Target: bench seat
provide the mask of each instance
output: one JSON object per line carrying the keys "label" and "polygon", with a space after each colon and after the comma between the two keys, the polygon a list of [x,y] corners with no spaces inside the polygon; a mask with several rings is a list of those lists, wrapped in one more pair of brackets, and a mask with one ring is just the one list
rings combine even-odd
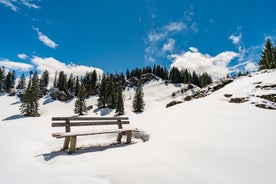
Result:
{"label": "bench seat", "polygon": [[67,132],[53,133],[52,136],[58,139],[58,138],[62,138],[74,136],[82,136],[91,135],[106,134],[117,133],[130,132],[128,131],[136,132],[140,132],[136,129],[100,129],[102,130],[97,130],[83,131]]}

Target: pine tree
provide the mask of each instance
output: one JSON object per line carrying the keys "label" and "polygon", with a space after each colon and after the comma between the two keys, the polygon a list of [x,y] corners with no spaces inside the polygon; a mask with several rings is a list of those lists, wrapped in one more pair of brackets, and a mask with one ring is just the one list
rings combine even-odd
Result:
{"label": "pine tree", "polygon": [[24,74],[22,74],[18,82],[18,84],[16,88],[17,89],[25,89],[26,87],[26,79]]}
{"label": "pine tree", "polygon": [[61,72],[60,70],[58,79],[57,82],[58,80],[57,86],[61,92],[62,91],[67,92],[68,88],[68,85],[67,76],[62,70]]}
{"label": "pine tree", "polygon": [[136,112],[143,112],[145,104],[144,103],[143,96],[144,96],[142,88],[142,85],[140,84],[137,89],[134,97],[132,107],[133,105],[133,111]]}
{"label": "pine tree", "polygon": [[273,57],[274,49],[272,43],[270,39],[267,39],[266,43],[265,44],[264,48],[262,52],[260,61],[259,62],[259,70],[266,69],[270,69],[274,68],[275,62],[273,59],[275,58]]}
{"label": "pine tree", "polygon": [[107,81],[106,76],[103,76],[102,80],[101,81],[99,93],[98,103],[98,107],[101,108],[105,108],[107,103]]}
{"label": "pine tree", "polygon": [[79,77],[77,75],[76,79],[75,90],[74,91],[76,96],[79,92],[80,90],[81,85],[80,87]]}
{"label": "pine tree", "polygon": [[106,88],[107,88],[106,91],[107,95],[106,93],[107,100],[106,102],[108,107],[113,109],[114,108],[116,107],[116,95],[115,86],[113,81],[113,77],[114,76],[110,75],[108,80]]}
{"label": "pine tree", "polygon": [[128,68],[126,71],[126,78],[129,79],[130,77],[130,73]]}
{"label": "pine tree", "polygon": [[199,79],[200,83],[200,87],[203,87],[207,85],[212,83],[213,82],[211,76],[208,76],[210,75],[206,72],[204,73],[201,75],[200,75]]}
{"label": "pine tree", "polygon": [[77,96],[78,98],[75,102],[75,107],[74,111],[76,114],[83,115],[87,112],[87,108],[86,104],[85,99],[87,95],[87,92],[85,87],[83,83],[80,88],[80,90]]}
{"label": "pine tree", "polygon": [[276,45],[273,49],[272,57],[273,56],[272,60],[273,64],[272,62],[272,68],[276,68]]}
{"label": "pine tree", "polygon": [[169,78],[172,83],[181,83],[182,81],[181,73],[180,72],[178,68],[174,67],[170,70]]}
{"label": "pine tree", "polygon": [[49,73],[46,69],[42,74],[41,79],[41,84],[42,82],[41,86],[43,87],[43,90],[47,88],[49,83]]}
{"label": "pine tree", "polygon": [[5,74],[5,70],[3,66],[1,69],[0,67],[0,92],[2,92],[4,87]]}
{"label": "pine tree", "polygon": [[119,81],[117,92],[117,98],[116,109],[116,113],[118,113],[118,115],[123,115],[124,113],[124,104],[122,94],[122,89],[121,84]]}
{"label": "pine tree", "polygon": [[200,86],[199,78],[198,74],[194,71],[193,70],[192,77],[192,83],[196,85],[196,86]]}
{"label": "pine tree", "polygon": [[5,91],[9,93],[10,91],[11,93],[11,91],[14,86],[14,80],[15,80],[13,72],[11,72],[9,71],[6,77],[4,87],[5,85]]}
{"label": "pine tree", "polygon": [[75,83],[74,79],[75,81],[73,74],[71,73],[68,80],[67,85],[68,83],[68,89],[72,94],[74,90],[74,84],[75,86],[74,82]]}
{"label": "pine tree", "polygon": [[21,103],[20,110],[21,114],[25,115],[26,116],[37,117],[41,115],[38,113],[39,107],[39,102],[38,104],[39,96],[39,90],[38,77],[36,72],[31,79],[32,80],[29,80],[28,86],[26,90],[21,99],[22,105]]}

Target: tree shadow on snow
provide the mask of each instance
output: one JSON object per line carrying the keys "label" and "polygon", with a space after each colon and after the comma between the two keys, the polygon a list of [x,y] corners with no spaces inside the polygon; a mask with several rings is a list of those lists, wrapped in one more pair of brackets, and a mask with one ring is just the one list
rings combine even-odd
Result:
{"label": "tree shadow on snow", "polygon": [[98,111],[102,117],[103,116],[107,115],[111,113],[113,109],[109,108],[98,108],[94,110],[94,113],[98,114]]}
{"label": "tree shadow on snow", "polygon": [[46,105],[51,103],[55,101],[56,100],[51,99],[53,98],[48,97],[46,98],[45,99],[43,103],[43,105]]}
{"label": "tree shadow on snow", "polygon": [[11,103],[11,105],[16,105],[22,103],[20,101],[16,101],[16,102]]}
{"label": "tree shadow on snow", "polygon": [[28,118],[26,116],[22,115],[13,115],[11,116],[10,116],[2,120],[3,121],[7,121],[19,119]]}
{"label": "tree shadow on snow", "polygon": [[64,149],[57,151],[53,151],[49,153],[39,154],[41,155],[37,155],[34,157],[38,157],[42,156],[45,161],[49,161],[59,156],[70,156],[81,155],[81,154],[97,152],[104,151],[110,149],[118,148],[127,146],[132,145],[137,143],[126,144],[118,143],[113,143],[109,145],[97,145],[77,147],[76,152],[72,154],[68,154],[67,151],[63,150]]}

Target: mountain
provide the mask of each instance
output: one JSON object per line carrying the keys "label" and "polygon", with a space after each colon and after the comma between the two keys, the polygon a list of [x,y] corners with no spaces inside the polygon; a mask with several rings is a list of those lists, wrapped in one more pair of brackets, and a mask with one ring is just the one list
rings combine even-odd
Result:
{"label": "mountain", "polygon": [[[220,89],[211,90],[212,86],[201,89],[195,88],[184,91],[189,87],[178,84],[169,84],[162,80],[154,80],[144,84],[143,89],[145,94],[144,99],[146,104],[144,113],[135,113],[131,111],[132,99],[134,95],[134,88],[126,88],[123,94],[125,102],[125,111],[130,120],[130,126],[137,128],[150,136],[149,141],[144,142],[134,137],[132,145],[110,145],[115,139],[115,135],[88,136],[80,137],[77,146],[83,148],[71,155],[60,151],[63,140],[52,138],[51,133],[64,130],[51,127],[51,116],[73,116],[74,100],[66,102],[53,101],[48,95],[40,100],[40,111],[41,117],[32,118],[19,115],[19,109],[20,103],[18,98],[4,95],[0,96],[1,109],[0,118],[1,151],[0,156],[1,165],[0,169],[1,177],[1,183],[86,183],[101,184],[105,183],[136,184],[144,183],[155,184],[179,183],[212,184],[230,183],[257,184],[262,183],[271,184],[276,182],[275,172],[276,166],[276,149],[274,143],[276,137],[275,110],[270,110],[276,107],[272,93],[276,95],[276,70],[268,70],[255,73],[238,78]],[[92,97],[87,100],[87,105],[94,105],[93,109],[89,111],[87,116],[113,116],[115,112],[110,109],[96,109],[97,97]],[[183,101],[186,96],[191,96],[200,89],[205,91],[209,94],[202,98],[196,98],[171,107],[166,108],[166,104],[174,100]],[[228,101],[241,102],[237,98],[243,99],[241,103],[231,103]],[[270,107],[270,109],[258,108],[260,107]]]}

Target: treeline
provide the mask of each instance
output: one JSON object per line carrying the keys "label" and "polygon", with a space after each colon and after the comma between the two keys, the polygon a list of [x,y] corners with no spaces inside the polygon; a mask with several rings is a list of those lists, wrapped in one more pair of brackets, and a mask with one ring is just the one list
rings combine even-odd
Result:
{"label": "treeline", "polygon": [[172,83],[191,83],[200,87],[203,87],[213,82],[211,76],[206,72],[200,75],[201,74],[197,74],[194,70],[192,73],[186,69],[182,70],[177,69],[179,68],[174,67],[170,70],[169,79]]}
{"label": "treeline", "polygon": [[126,73],[126,78],[128,79],[132,77],[137,77],[139,80],[143,74],[152,73],[157,76],[165,80],[168,80],[173,83],[191,83],[200,87],[203,87],[213,82],[211,76],[206,72],[202,74],[198,74],[194,71],[191,73],[188,69],[180,70],[176,67],[172,67],[170,71],[169,72],[166,68],[159,65],[155,65],[152,67],[136,68],[130,71],[127,68]]}
{"label": "treeline", "polygon": [[126,71],[126,79],[129,79],[133,77],[138,77],[136,78],[141,79],[141,77],[143,74],[152,73],[157,76],[163,79],[167,80],[169,75],[169,71],[166,68],[159,65],[155,65],[152,67],[148,66],[143,68],[136,68],[130,71],[128,68]]}

